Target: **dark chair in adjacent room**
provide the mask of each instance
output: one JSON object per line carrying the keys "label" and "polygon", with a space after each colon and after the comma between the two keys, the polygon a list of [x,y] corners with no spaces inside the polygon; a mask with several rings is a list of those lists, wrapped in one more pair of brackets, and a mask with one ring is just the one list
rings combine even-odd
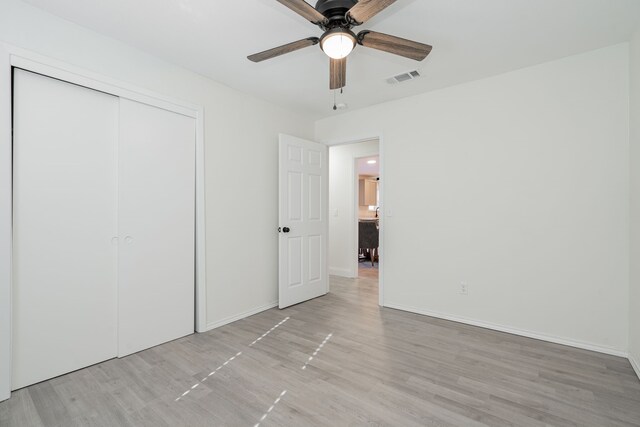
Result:
{"label": "dark chair in adjacent room", "polygon": [[375,221],[359,221],[359,247],[361,251],[368,250],[371,258],[372,266],[374,265],[375,253],[379,245],[379,231]]}

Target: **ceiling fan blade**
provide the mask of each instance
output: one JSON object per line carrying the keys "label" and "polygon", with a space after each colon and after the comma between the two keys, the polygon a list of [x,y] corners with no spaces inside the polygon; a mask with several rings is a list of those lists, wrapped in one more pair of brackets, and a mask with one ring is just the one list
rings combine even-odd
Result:
{"label": "ceiling fan blade", "polygon": [[372,48],[416,60],[421,62],[431,52],[432,46],[414,41],[405,39],[398,37],[371,31],[362,31],[357,36],[358,43],[366,47]]}
{"label": "ceiling fan blade", "polygon": [[386,8],[395,2],[397,0],[359,0],[357,4],[348,11],[348,16],[355,25],[361,25]]}
{"label": "ceiling fan blade", "polygon": [[246,57],[250,60],[254,62],[259,62],[292,52],[301,49],[318,44],[320,40],[316,37],[309,37],[309,38],[301,40],[287,44],[258,53]]}
{"label": "ceiling fan blade", "polygon": [[339,89],[346,86],[346,65],[347,57],[340,59],[336,59],[330,58],[330,89],[332,90]]}
{"label": "ceiling fan blade", "polygon": [[303,0],[276,0],[314,24],[324,23],[328,22],[327,18],[310,5]]}

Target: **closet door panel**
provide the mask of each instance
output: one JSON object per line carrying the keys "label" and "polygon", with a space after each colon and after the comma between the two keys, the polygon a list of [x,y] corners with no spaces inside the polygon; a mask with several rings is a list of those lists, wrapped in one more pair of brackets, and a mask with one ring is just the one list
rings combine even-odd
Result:
{"label": "closet door panel", "polygon": [[116,234],[116,153],[118,133],[118,98],[106,94],[25,71],[15,69],[14,90],[14,183],[13,265],[12,322],[13,334],[12,389],[16,389],[117,356],[116,289],[116,246],[110,241]]}
{"label": "closet door panel", "polygon": [[120,233],[119,270],[119,357],[193,333],[194,329],[195,248],[195,119],[121,98],[120,109],[119,175],[119,227]]}

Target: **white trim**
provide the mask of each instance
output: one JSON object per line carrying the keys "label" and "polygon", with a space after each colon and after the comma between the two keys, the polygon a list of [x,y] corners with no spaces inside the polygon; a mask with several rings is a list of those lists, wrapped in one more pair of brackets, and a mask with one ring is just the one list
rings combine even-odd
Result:
{"label": "white trim", "polygon": [[384,294],[384,267],[386,258],[385,255],[385,238],[386,222],[385,218],[386,214],[385,196],[386,192],[385,169],[385,160],[383,138],[382,134],[378,135],[379,166],[380,180],[378,184],[379,202],[379,247],[378,251],[379,255],[379,305],[384,306],[385,297]]}
{"label": "white trim", "polygon": [[228,324],[245,318],[259,313],[279,306],[277,301],[261,306],[220,320],[212,323],[208,324],[205,331],[202,332],[211,330]]}
{"label": "white trim", "polygon": [[382,133],[375,133],[369,136],[363,137],[362,136],[346,138],[342,138],[333,140],[323,141],[318,141],[330,147],[335,146],[356,144],[358,143],[371,141],[374,140],[382,140]]}
{"label": "white trim", "polygon": [[11,115],[11,75],[10,56],[4,45],[0,44],[0,401],[10,398],[11,384],[11,362],[12,352],[11,342],[12,320],[11,310],[12,292],[11,281],[12,263],[12,170]]}
{"label": "white trim", "polygon": [[72,65],[16,47],[8,45],[8,50],[11,56],[11,65],[15,67],[20,68],[79,85],[128,99],[143,103],[191,117],[196,118],[201,107],[152,92]]}
{"label": "white trim", "polygon": [[635,359],[630,353],[628,356],[629,361],[631,364],[631,365],[639,379],[640,379],[640,363],[637,361]]}
{"label": "white trim", "polygon": [[206,180],[205,169],[205,132],[204,127],[205,115],[203,107],[198,107],[196,119],[196,231],[196,263],[195,267],[196,271],[195,279],[196,285],[195,328],[196,332],[203,332],[207,324],[207,301],[206,290],[207,286],[206,273],[206,196],[205,184]]}
{"label": "white trim", "polygon": [[156,107],[195,118],[196,122],[196,261],[195,269],[196,307],[195,330],[201,332],[207,329],[206,294],[206,238],[204,132],[204,110],[201,106],[170,98],[78,67],[7,44],[0,43],[0,93],[2,93],[0,108],[0,352],[0,401],[9,398],[11,385],[11,256],[12,203],[11,188],[12,184],[11,95],[11,66],[20,68]]}
{"label": "white trim", "polygon": [[414,308],[396,304],[386,304],[385,307],[418,314],[470,325],[530,338],[568,346],[626,358],[629,356],[627,352],[614,348],[566,338],[534,332],[530,331],[467,318]]}
{"label": "white trim", "polygon": [[334,268],[329,268],[329,275],[331,276],[335,276],[349,278],[354,278],[358,275],[354,275],[352,271],[348,269]]}

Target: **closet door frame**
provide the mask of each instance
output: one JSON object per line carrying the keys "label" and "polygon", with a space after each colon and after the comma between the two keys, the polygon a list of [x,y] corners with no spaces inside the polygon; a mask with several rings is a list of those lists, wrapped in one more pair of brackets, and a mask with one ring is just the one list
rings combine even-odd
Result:
{"label": "closet door frame", "polygon": [[12,309],[11,305],[12,279],[12,182],[13,178],[12,163],[12,68],[19,68],[134,101],[146,104],[194,118],[196,122],[196,177],[196,182],[195,289],[195,332],[203,332],[207,330],[206,306],[205,204],[204,135],[204,107],[173,99],[96,73],[7,44],[0,43],[0,296],[0,401],[10,398],[12,364],[11,357]]}

